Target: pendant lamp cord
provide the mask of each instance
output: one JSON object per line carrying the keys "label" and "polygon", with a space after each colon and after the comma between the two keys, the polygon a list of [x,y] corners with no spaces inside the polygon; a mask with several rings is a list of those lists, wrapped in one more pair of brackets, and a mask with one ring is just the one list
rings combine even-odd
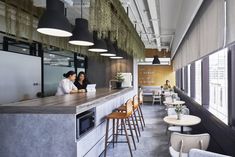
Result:
{"label": "pendant lamp cord", "polygon": [[81,0],[81,19],[83,15],[82,16],[83,11],[82,10],[83,0]]}

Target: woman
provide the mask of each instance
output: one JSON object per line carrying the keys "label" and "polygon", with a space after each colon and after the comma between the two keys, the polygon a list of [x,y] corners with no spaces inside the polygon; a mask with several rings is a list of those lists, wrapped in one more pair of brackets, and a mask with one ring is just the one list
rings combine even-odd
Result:
{"label": "woman", "polygon": [[78,91],[77,87],[72,83],[76,80],[76,73],[74,71],[70,71],[62,75],[65,77],[63,80],[61,80],[57,89],[57,94],[56,92],[57,97],[59,95],[71,94],[79,92]]}
{"label": "woman", "polygon": [[87,80],[85,72],[79,72],[78,76],[75,82],[74,83],[74,84],[77,88],[79,92],[86,92],[86,88],[88,83],[89,85],[89,81]]}
{"label": "woman", "polygon": [[170,82],[169,80],[166,80],[166,84],[164,84],[163,89],[166,90],[170,90],[171,89]]}

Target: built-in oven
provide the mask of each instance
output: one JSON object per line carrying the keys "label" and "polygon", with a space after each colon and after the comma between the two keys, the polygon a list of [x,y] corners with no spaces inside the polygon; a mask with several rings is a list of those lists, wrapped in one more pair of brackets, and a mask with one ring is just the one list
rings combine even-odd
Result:
{"label": "built-in oven", "polygon": [[81,114],[76,115],[76,138],[78,139],[83,135],[85,134],[93,128],[94,128],[95,124],[95,109],[93,109],[86,111],[81,113]]}

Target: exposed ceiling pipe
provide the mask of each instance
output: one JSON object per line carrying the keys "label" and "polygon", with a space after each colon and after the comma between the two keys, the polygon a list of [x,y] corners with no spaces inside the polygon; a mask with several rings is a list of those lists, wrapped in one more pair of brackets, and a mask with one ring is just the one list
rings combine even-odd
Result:
{"label": "exposed ceiling pipe", "polygon": [[[140,8],[138,2],[138,0],[134,0],[134,3],[137,10],[138,14],[140,18],[140,20],[144,29],[145,33],[147,33],[148,33],[146,29],[146,28],[143,23],[144,23],[143,20],[143,16],[141,12],[140,13]],[[146,34],[146,36],[150,42],[149,36]]]}
{"label": "exposed ceiling pipe", "polygon": [[[133,9],[130,4],[131,3],[127,2],[126,3],[128,9],[128,13],[130,8],[131,11],[133,16],[134,16],[135,22],[134,21],[135,25],[136,28],[136,24],[140,25],[141,28],[142,26],[145,31],[146,32],[146,31],[144,26],[142,22],[139,22],[139,20],[137,20],[137,18],[135,14],[134,13]],[[140,35],[141,37],[142,32]],[[147,37],[148,39],[148,36],[146,35]],[[148,41],[150,41],[149,38]],[[146,33],[144,33],[146,34],[148,34]],[[126,9],[126,11],[127,11],[127,10]]]}
{"label": "exposed ceiling pipe", "polygon": [[174,35],[172,35],[172,36],[169,48],[171,50],[172,49],[172,45],[174,40]]}
{"label": "exposed ceiling pipe", "polygon": [[152,23],[154,32],[155,35],[156,33],[156,41],[158,48],[161,48],[160,30],[160,19],[158,11],[159,9],[159,0],[147,0],[148,5],[150,13],[152,20],[151,19]]}

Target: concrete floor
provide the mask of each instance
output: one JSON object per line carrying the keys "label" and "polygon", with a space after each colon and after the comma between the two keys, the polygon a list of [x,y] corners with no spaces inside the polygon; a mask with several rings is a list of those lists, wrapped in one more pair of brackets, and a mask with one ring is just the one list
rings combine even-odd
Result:
{"label": "concrete floor", "polygon": [[[166,125],[163,120],[163,118],[166,114],[164,106],[156,105],[152,106],[151,104],[147,104],[143,105],[143,113],[145,118],[146,126],[142,132],[141,130],[141,135],[139,144],[136,141],[137,150],[134,150],[133,144],[131,143],[132,144],[133,156],[136,157],[169,157],[168,142],[169,137],[165,134],[166,126]],[[110,145],[107,152],[107,157],[130,157],[130,154],[127,143],[118,143],[117,145],[116,143],[114,148]],[[100,156],[103,157],[103,155]]]}

